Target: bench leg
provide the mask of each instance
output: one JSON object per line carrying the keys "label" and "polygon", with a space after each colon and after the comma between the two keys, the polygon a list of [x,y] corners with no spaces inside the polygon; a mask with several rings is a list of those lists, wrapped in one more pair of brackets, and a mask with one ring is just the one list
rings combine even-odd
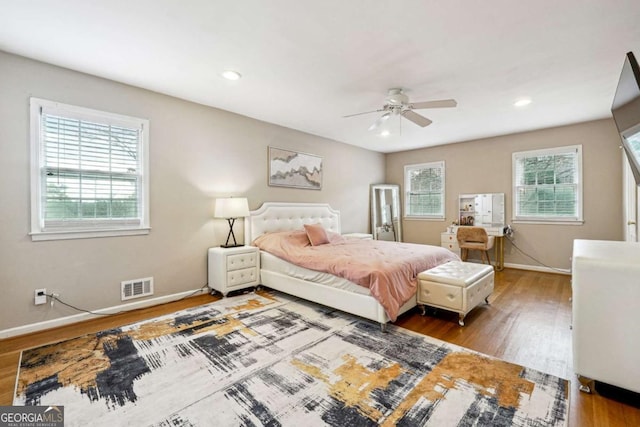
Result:
{"label": "bench leg", "polygon": [[464,326],[464,319],[465,315],[463,314],[459,314],[459,320],[458,322],[460,326]]}

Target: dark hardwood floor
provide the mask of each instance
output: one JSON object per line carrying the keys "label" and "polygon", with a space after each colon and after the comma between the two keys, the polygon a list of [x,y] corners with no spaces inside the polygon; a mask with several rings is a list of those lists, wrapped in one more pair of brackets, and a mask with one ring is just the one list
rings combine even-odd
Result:
{"label": "dark hardwood floor", "polygon": [[[509,269],[496,273],[496,286],[489,305],[482,305],[467,315],[464,327],[458,327],[457,314],[440,310],[436,312],[430,311],[422,317],[416,309],[400,317],[396,325],[515,363],[556,375],[570,380],[570,427],[640,426],[640,402],[637,394],[621,392],[617,390],[604,394],[605,386],[597,388],[602,394],[585,394],[578,391],[578,383],[572,371],[571,332],[570,276]],[[22,350],[153,317],[185,308],[214,301],[219,298],[206,295],[201,295],[176,302],[17,337],[0,341],[0,405],[11,405],[19,357]],[[611,363],[615,363],[614,354]]]}
{"label": "dark hardwood floor", "polygon": [[[577,427],[640,426],[640,395],[615,390],[607,395],[582,393],[578,389],[579,384],[572,368],[571,329],[571,289],[570,276],[511,269],[496,273],[495,293],[489,298],[490,305],[482,305],[468,314],[463,328],[457,325],[457,314],[440,310],[432,315],[421,316],[415,313],[409,313],[398,320],[396,325],[518,364],[552,374],[570,380],[570,408],[569,425]],[[616,363],[614,354],[610,363]]]}

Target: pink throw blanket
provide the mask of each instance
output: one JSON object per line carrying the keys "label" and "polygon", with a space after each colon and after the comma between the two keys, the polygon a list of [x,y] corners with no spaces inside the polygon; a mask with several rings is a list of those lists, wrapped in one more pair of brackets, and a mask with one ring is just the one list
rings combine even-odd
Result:
{"label": "pink throw blanket", "polygon": [[346,239],[337,234],[328,232],[330,243],[311,247],[305,231],[291,231],[263,234],[252,243],[261,249],[296,265],[313,270],[329,273],[343,278],[370,289],[372,296],[381,304],[391,321],[396,320],[400,307],[415,295],[417,287],[417,274],[446,262],[460,259],[457,255],[444,248],[435,246],[374,240]]}

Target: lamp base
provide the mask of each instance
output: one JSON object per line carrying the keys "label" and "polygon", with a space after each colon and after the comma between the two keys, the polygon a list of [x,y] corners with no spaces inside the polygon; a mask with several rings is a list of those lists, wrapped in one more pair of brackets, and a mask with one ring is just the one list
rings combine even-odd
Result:
{"label": "lamp base", "polygon": [[[226,241],[224,245],[221,245],[222,248],[228,248],[241,247],[245,245],[241,244],[237,244],[234,232],[233,231],[233,226],[235,222],[236,218],[228,218],[229,228],[229,232]],[[233,242],[231,245],[229,242],[231,238],[233,238]]]}

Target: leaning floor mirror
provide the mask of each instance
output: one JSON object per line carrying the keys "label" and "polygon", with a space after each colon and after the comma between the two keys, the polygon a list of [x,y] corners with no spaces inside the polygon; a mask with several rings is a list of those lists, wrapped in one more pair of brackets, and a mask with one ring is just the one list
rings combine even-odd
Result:
{"label": "leaning floor mirror", "polygon": [[388,184],[375,184],[371,186],[371,225],[373,238],[377,240],[402,241],[401,225],[400,196],[400,189],[398,185]]}

